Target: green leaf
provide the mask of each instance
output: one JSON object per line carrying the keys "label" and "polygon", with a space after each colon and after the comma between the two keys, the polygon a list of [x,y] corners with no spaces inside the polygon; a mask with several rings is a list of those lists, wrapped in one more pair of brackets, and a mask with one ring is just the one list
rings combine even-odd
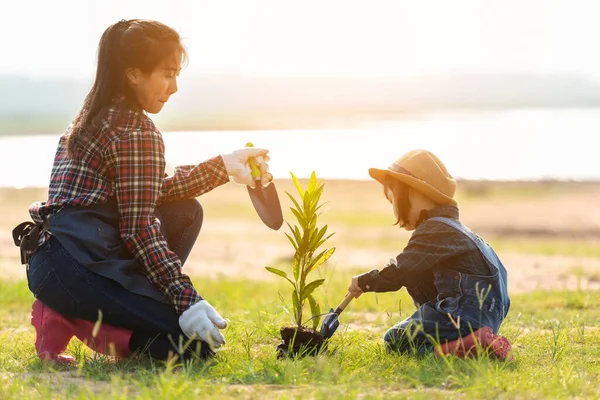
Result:
{"label": "green leaf", "polygon": [[323,191],[324,190],[324,186],[320,185],[322,186],[318,186],[314,191],[311,199],[312,200],[311,205],[313,205],[313,209],[318,204]]}
{"label": "green leaf", "polygon": [[311,216],[311,203],[312,193],[310,192],[305,192],[305,193],[302,199],[303,201],[303,214],[306,220],[308,220]]}
{"label": "green leaf", "polygon": [[309,249],[310,237],[310,230],[307,229],[303,231],[302,242],[301,249],[304,251],[302,252],[307,252],[311,249]]}
{"label": "green leaf", "polygon": [[305,286],[303,291],[302,292],[302,299],[300,300],[304,301],[309,295],[311,295],[314,290],[318,287],[324,283],[325,279],[318,279],[312,282],[311,282]]}
{"label": "green leaf", "polygon": [[297,190],[301,197],[303,197],[305,192],[304,191],[298,180],[295,175],[291,172],[290,172],[292,179],[295,185]]}
{"label": "green leaf", "polygon": [[316,187],[317,180],[316,179],[316,175],[315,171],[312,171],[309,181],[308,188],[307,190],[313,193]]}
{"label": "green leaf", "polygon": [[[316,212],[322,208],[320,207],[322,207],[328,203],[329,202],[326,202],[321,204],[315,209],[315,213],[318,213]],[[317,214],[320,215],[320,213]]]}
{"label": "green leaf", "polygon": [[318,248],[326,241],[336,233],[333,233],[331,234],[324,239],[319,242],[316,247],[317,248]]}
{"label": "green leaf", "polygon": [[312,231],[308,228],[304,230],[303,235],[303,243],[305,246],[305,250],[307,253],[310,252],[311,248],[309,246],[312,236]]}
{"label": "green leaf", "polygon": [[302,243],[302,238],[299,231],[298,227],[296,226],[295,225],[293,229],[288,222],[288,225],[293,234],[297,244],[298,244],[298,247],[300,247]]}
{"label": "green leaf", "polygon": [[286,235],[290,242],[293,246],[296,251],[298,249],[298,247],[291,236],[289,234],[284,232],[285,236]]}
{"label": "green leaf", "polygon": [[295,280],[297,283],[300,276],[300,258],[299,260],[300,255],[299,255],[298,251],[297,251],[294,256],[293,263],[293,272]]}
{"label": "green leaf", "polygon": [[309,272],[315,269],[321,265],[328,260],[335,251],[336,247],[329,249],[324,251],[318,255],[315,259],[310,265],[308,269]]}
{"label": "green leaf", "polygon": [[311,201],[308,207],[309,207],[309,211],[304,214],[312,217],[313,215],[316,219],[317,213],[317,208],[319,200],[320,196],[321,198],[321,193],[317,191],[313,196],[314,201]]}
{"label": "green leaf", "polygon": [[309,247],[316,250],[318,247],[314,245],[319,242],[327,231],[328,227],[326,224],[325,226],[320,229],[311,239],[311,241]]}
{"label": "green leaf", "polygon": [[292,212],[298,221],[301,226],[303,227],[307,226],[305,217],[298,211],[294,209],[291,209]]}
{"label": "green leaf", "polygon": [[311,194],[310,198],[310,202],[311,210],[314,210],[319,202],[321,195],[323,191],[323,186],[319,186],[309,193]]}
{"label": "green leaf", "polygon": [[[297,211],[302,212],[302,209],[299,204],[296,200],[290,193],[286,192],[286,193],[293,203],[296,208]],[[292,209],[291,207],[290,209]]]}
{"label": "green leaf", "polygon": [[298,227],[298,226],[295,225],[294,228],[294,235],[296,239],[298,244],[301,244],[302,242],[302,236]]}
{"label": "green leaf", "polygon": [[297,322],[299,315],[300,317],[300,304],[298,298],[298,294],[296,290],[294,290],[292,294],[292,303],[294,311],[294,317]]}
{"label": "green leaf", "polygon": [[284,278],[288,281],[293,285],[295,286],[294,282],[289,279],[286,272],[275,268],[269,267],[265,267],[265,269],[274,274],[280,276]]}
{"label": "green leaf", "polygon": [[309,295],[307,298],[309,302],[311,311],[312,323],[312,325],[313,329],[317,330],[321,317],[319,316],[320,314],[320,306],[312,295]]}
{"label": "green leaf", "polygon": [[314,217],[309,221],[308,228],[310,230],[314,230],[316,226],[317,220],[316,216],[312,216]]}

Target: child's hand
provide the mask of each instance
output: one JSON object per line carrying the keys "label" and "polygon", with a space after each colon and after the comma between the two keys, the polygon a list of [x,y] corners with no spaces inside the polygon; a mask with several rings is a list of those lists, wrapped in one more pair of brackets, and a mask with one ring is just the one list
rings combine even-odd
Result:
{"label": "child's hand", "polygon": [[355,297],[353,298],[358,298],[363,292],[358,283],[358,276],[354,276],[352,279],[350,284],[348,288],[348,292],[349,292]]}

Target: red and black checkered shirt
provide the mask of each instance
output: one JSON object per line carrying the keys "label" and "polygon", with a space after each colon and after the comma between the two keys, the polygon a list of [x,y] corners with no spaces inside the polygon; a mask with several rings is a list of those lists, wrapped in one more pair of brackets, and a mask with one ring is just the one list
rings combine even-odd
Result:
{"label": "red and black checkered shirt", "polygon": [[[161,134],[147,115],[127,107],[123,98],[118,98],[107,112],[97,133],[76,160],[67,154],[67,145],[70,129],[60,138],[52,170],[47,201],[34,203],[30,208],[30,215],[35,222],[40,223],[49,215],[57,212],[65,206],[85,207],[104,202],[111,196],[117,198],[121,237],[128,249],[143,265],[147,276],[172,302],[177,312],[181,313],[202,298],[197,292],[188,276],[183,273],[180,259],[169,247],[160,230],[159,222],[154,215],[155,207],[161,203],[194,198],[230,181],[220,155],[197,165],[176,167],[173,176],[167,176],[165,172],[164,143]],[[49,237],[47,232],[40,239],[40,245]]]}

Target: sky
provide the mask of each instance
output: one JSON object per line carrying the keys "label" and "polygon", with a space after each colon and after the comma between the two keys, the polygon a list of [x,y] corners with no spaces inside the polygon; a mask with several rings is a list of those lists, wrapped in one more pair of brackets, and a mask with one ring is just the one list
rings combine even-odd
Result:
{"label": "sky", "polygon": [[597,50],[597,42],[600,37],[600,2],[569,0],[438,1],[326,1],[276,1],[110,0],[95,1],[77,0],[30,0],[11,2],[11,9],[4,8],[0,16],[0,74],[17,74],[35,77],[93,77],[97,44],[102,33],[109,25],[121,19],[138,18],[156,19],[169,25],[179,31],[190,54],[190,62],[185,72],[292,76],[299,75],[392,77],[403,78],[433,74],[519,72],[543,74],[575,73],[600,81],[600,54]]}
{"label": "sky", "polygon": [[[0,14],[0,74],[15,74],[32,77],[94,78],[97,44],[105,28],[121,19],[140,18],[156,19],[173,27],[180,33],[189,52],[189,63],[181,78],[198,73],[279,76],[324,76],[406,78],[463,73],[523,73],[545,75],[561,73],[575,74],[600,82],[600,53],[597,42],[600,37],[600,1],[504,0],[377,1],[304,0],[300,1],[270,0],[160,0],[53,0],[10,1],[10,9],[5,7]],[[514,168],[526,176],[560,176],[555,170],[555,157],[562,159],[564,164],[579,166],[565,176],[590,177],[590,169],[577,162],[587,159],[559,140],[572,131],[593,133],[600,122],[594,110],[591,115],[553,113],[527,117],[511,114],[500,124],[468,121],[462,124],[432,122],[424,125],[434,133],[472,134],[466,142],[488,149],[498,147],[493,140],[504,140],[503,131],[495,135],[489,132],[496,126],[515,135],[527,135],[527,145],[515,146],[510,158],[523,161]],[[464,176],[472,176],[471,166],[483,161],[467,145],[464,150],[456,150],[455,162],[449,156],[449,164]],[[507,152],[497,152],[498,160],[486,160],[498,171],[487,171],[485,177],[500,178]],[[540,143],[532,138],[559,144],[544,151],[546,163],[531,165]],[[391,131],[398,132],[408,126],[411,132],[420,128],[406,124]],[[471,139],[483,132],[480,143]],[[372,164],[380,156],[373,151]],[[287,173],[287,164],[280,171]]]}

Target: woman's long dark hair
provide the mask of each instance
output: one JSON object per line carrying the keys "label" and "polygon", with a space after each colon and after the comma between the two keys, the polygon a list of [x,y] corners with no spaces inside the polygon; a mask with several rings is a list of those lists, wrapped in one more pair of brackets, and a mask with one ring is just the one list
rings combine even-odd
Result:
{"label": "woman's long dark hair", "polygon": [[144,73],[150,73],[162,63],[172,60],[181,61],[187,61],[187,54],[179,35],[175,30],[157,21],[134,19],[128,21],[122,20],[112,25],[103,33],[98,46],[98,58],[96,75],[94,83],[84,102],[81,110],[75,118],[68,142],[68,152],[73,157],[77,157],[86,147],[91,137],[97,133],[99,123],[115,97],[122,95],[131,106],[140,108],[127,80],[126,71],[131,68],[138,68]]}

